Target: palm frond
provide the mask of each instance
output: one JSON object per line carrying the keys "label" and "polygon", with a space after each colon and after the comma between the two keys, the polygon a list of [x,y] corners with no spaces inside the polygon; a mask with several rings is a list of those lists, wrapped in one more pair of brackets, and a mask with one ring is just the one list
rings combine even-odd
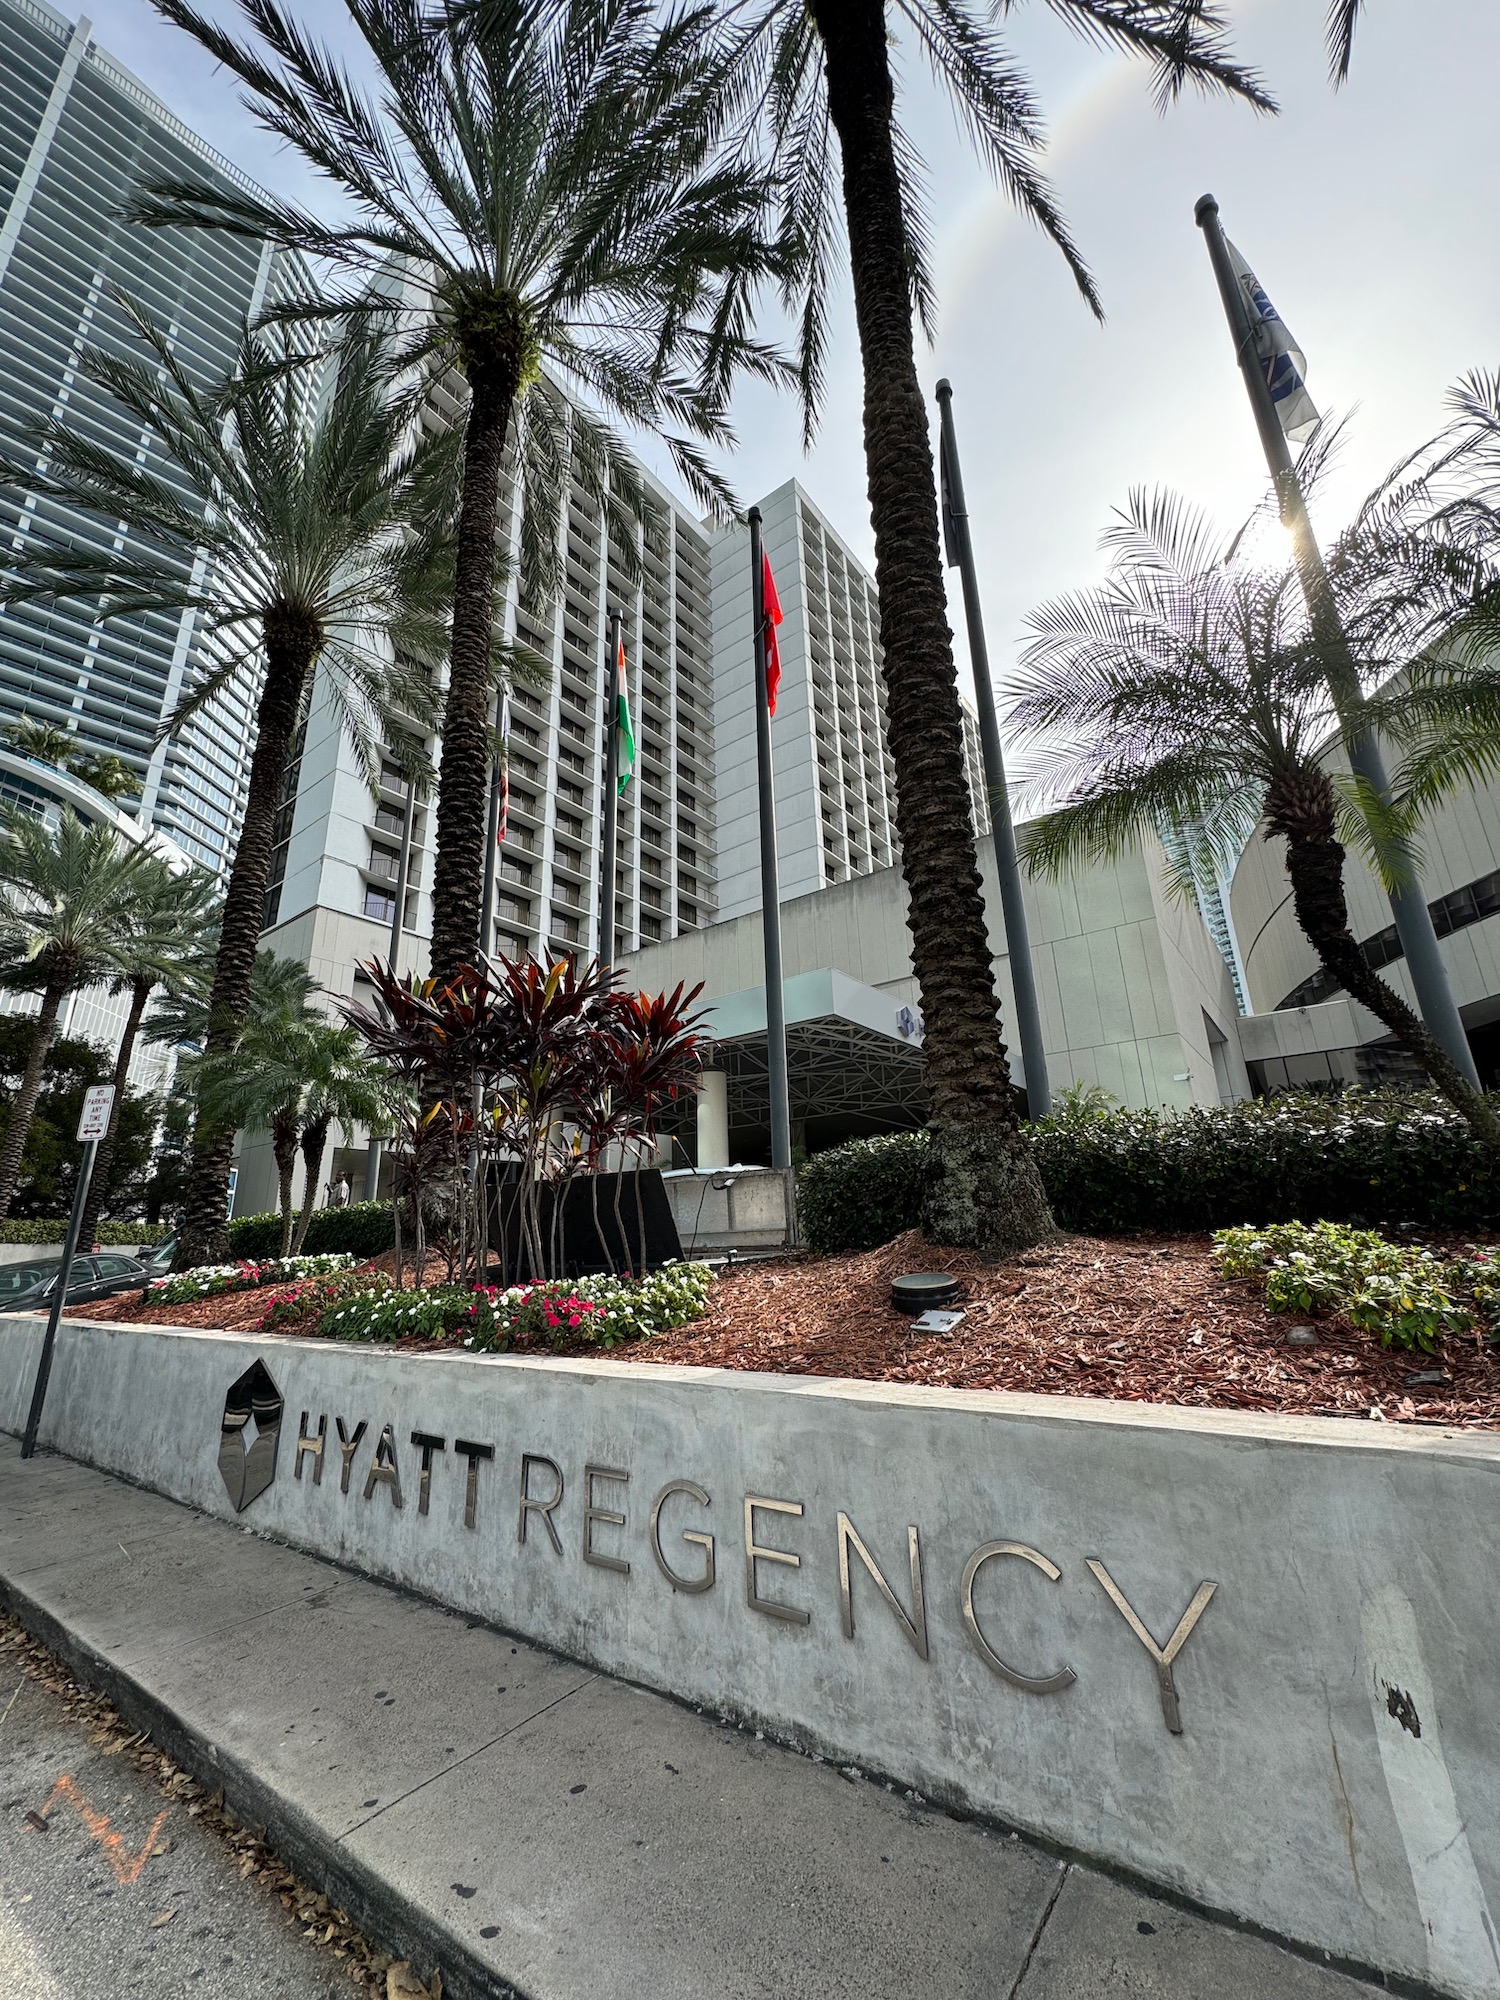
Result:
{"label": "palm frond", "polygon": [[1365,0],[1328,0],[1326,33],[1331,73],[1336,86],[1347,80],[1351,67],[1355,32]]}

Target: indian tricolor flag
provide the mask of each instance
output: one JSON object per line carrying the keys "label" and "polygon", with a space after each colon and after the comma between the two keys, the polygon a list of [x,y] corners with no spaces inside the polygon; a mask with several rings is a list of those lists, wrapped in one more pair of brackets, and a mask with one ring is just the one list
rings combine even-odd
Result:
{"label": "indian tricolor flag", "polygon": [[636,759],[636,746],[629,707],[626,657],[623,638],[619,642],[616,663],[616,712],[615,716],[616,746],[617,795],[622,797],[633,775]]}

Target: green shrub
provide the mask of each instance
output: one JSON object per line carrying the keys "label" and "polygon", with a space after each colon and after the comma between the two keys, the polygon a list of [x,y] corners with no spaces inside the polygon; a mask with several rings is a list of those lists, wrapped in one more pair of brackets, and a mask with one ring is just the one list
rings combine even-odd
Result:
{"label": "green shrub", "polygon": [[1169,1113],[1128,1109],[1084,1126],[1058,1127],[1045,1120],[1031,1131],[1053,1212],[1062,1227],[1103,1234],[1137,1230],[1199,1230],[1309,1218],[1366,1224],[1380,1220],[1462,1224],[1488,1221],[1500,1210],[1500,1178],[1495,1161],[1455,1111],[1434,1096],[1349,1094],[1340,1097],[1286,1096]]}
{"label": "green shrub", "polygon": [[857,1251],[875,1247],[920,1224],[928,1147],[927,1133],[917,1130],[854,1140],[812,1156],[797,1172],[797,1201],[800,1232],[808,1247],[818,1252]]}
{"label": "green shrub", "polygon": [[[0,1225],[0,1242],[19,1244],[62,1244],[66,1236],[67,1218],[25,1220],[12,1218]],[[169,1231],[164,1223],[103,1221],[98,1226],[94,1240],[105,1245],[153,1245],[162,1241]]]}
{"label": "green shrub", "polygon": [[[1350,1093],[1341,1097],[1287,1096],[1182,1111],[1122,1110],[1082,1119],[1066,1116],[1027,1127],[1054,1215],[1062,1228],[1089,1234],[1201,1231],[1247,1223],[1262,1225],[1308,1217],[1355,1224],[1394,1221],[1457,1226],[1491,1223],[1500,1217],[1500,1170],[1452,1107],[1434,1096]],[[846,1143],[814,1157],[799,1171],[799,1210],[804,1238],[817,1251],[865,1250],[921,1222],[927,1139],[919,1132]]]}
{"label": "green shrub", "polygon": [[[394,1246],[394,1221],[390,1202],[365,1202],[314,1211],[303,1247],[307,1254],[343,1251],[360,1261],[373,1258]],[[283,1230],[282,1218],[276,1212],[236,1218],[229,1225],[230,1246],[234,1256],[254,1259],[279,1256]]]}
{"label": "green shrub", "polygon": [[1381,1345],[1434,1352],[1443,1335],[1469,1330],[1475,1317],[1454,1295],[1475,1288],[1473,1272],[1492,1269],[1479,1252],[1474,1260],[1440,1260],[1423,1246],[1393,1243],[1379,1234],[1323,1221],[1314,1224],[1290,1223],[1259,1230],[1247,1227],[1215,1231],[1213,1254],[1228,1277],[1264,1277],[1266,1305],[1271,1312],[1331,1311],[1344,1314],[1358,1327],[1379,1337]]}

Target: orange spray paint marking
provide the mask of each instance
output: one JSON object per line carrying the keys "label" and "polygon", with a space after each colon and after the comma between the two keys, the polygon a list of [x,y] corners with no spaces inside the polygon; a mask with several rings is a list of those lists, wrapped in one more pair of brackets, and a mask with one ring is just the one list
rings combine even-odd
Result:
{"label": "orange spray paint marking", "polygon": [[170,1814],[170,1808],[163,1810],[157,1817],[138,1855],[131,1857],[125,1850],[124,1836],[112,1831],[109,1817],[96,1811],[70,1775],[65,1774],[57,1780],[44,1808],[44,1814],[49,1816],[58,1802],[64,1800],[71,1805],[104,1855],[121,1886],[129,1886],[140,1877],[160,1833]]}

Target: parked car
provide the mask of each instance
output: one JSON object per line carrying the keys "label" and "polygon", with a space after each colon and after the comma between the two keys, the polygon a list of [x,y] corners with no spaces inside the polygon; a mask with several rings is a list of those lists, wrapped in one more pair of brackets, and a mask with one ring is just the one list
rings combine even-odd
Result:
{"label": "parked car", "polygon": [[177,1235],[173,1233],[165,1238],[158,1244],[139,1253],[139,1262],[154,1276],[162,1276],[170,1273],[177,1243]]}
{"label": "parked car", "polygon": [[[75,1255],[66,1300],[68,1304],[81,1303],[132,1290],[141,1291],[155,1273],[140,1260],[117,1251],[102,1251],[92,1255]],[[61,1265],[60,1256],[0,1265],[0,1311],[34,1310],[51,1304]]]}

